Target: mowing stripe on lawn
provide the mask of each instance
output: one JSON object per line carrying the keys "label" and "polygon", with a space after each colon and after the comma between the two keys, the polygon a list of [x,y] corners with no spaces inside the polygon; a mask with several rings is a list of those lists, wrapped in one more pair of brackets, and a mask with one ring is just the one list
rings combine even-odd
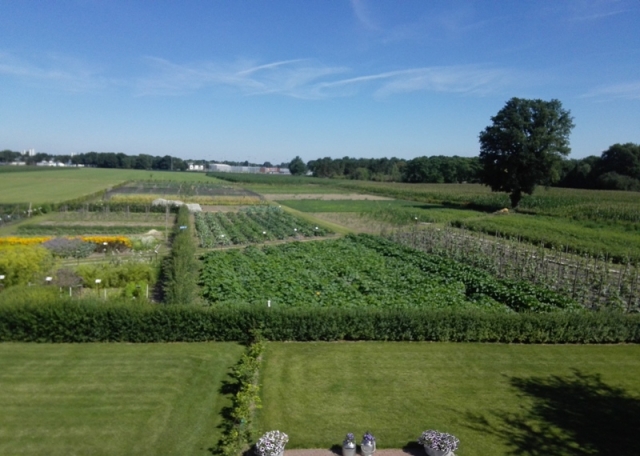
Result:
{"label": "mowing stripe on lawn", "polygon": [[[415,441],[425,429],[435,429],[453,434],[462,441],[456,456],[519,454],[539,454],[540,448],[554,448],[553,455],[606,454],[615,447],[615,454],[640,454],[640,442],[635,436],[640,428],[640,345],[522,345],[488,344],[350,342],[332,343],[271,343],[267,346],[262,372],[262,407],[259,419],[260,432],[278,428],[291,436],[287,448],[329,448],[340,443],[347,432],[354,432],[359,440],[366,430],[376,435],[378,448],[400,448]],[[575,452],[579,445],[585,452]]]}
{"label": "mowing stripe on lawn", "polygon": [[0,349],[0,455],[34,454],[63,455],[79,454],[106,455],[195,454],[210,455],[208,449],[216,445],[220,437],[221,409],[229,401],[220,394],[222,381],[242,353],[242,346],[231,343],[120,344],[29,344],[3,343]]}

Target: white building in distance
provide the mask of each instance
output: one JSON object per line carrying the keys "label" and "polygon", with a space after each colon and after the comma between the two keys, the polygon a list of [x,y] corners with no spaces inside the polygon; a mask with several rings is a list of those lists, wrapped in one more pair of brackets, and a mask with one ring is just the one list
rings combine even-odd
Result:
{"label": "white building in distance", "polygon": [[213,163],[208,166],[210,171],[218,172],[241,173],[268,174],[290,174],[289,169],[285,168],[271,167],[249,166],[233,166],[225,164],[217,163]]}

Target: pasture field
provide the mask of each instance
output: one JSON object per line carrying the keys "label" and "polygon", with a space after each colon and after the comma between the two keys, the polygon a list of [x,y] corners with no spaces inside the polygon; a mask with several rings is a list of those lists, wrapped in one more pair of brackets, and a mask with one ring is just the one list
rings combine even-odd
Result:
{"label": "pasture field", "polygon": [[[640,196],[637,192],[593,190],[537,187],[533,195],[524,195],[518,208],[519,212],[598,221],[625,221],[636,222],[640,221],[640,207],[638,203]],[[507,193],[492,193],[488,187],[478,184],[416,184],[334,180],[334,185],[346,189],[351,189],[358,192],[375,194],[392,197],[398,199],[434,203],[444,203],[482,208],[490,211],[510,206]]]}
{"label": "pasture field", "polygon": [[219,391],[229,369],[242,355],[242,346],[231,343],[112,344],[30,344],[5,343],[0,345],[0,450],[2,455],[35,454],[61,455],[78,454],[107,455],[129,455],[170,454],[211,455],[208,449],[216,445],[220,437],[221,409],[229,404]]}
{"label": "pasture field", "polygon": [[77,168],[73,169],[57,169],[46,172],[36,170],[30,171],[3,173],[0,182],[0,204],[19,204],[30,203],[38,204],[49,203],[56,203],[91,194],[126,181],[135,180],[165,180],[191,182],[203,182],[212,183],[216,180],[201,173],[175,172],[147,170],[104,169],[92,168]]}
{"label": "pasture field", "polygon": [[424,343],[341,342],[272,343],[267,344],[261,373],[262,403],[258,420],[260,432],[278,428],[291,436],[287,448],[328,448],[339,445],[347,432],[353,432],[358,440],[366,430],[374,433],[379,448],[401,448],[412,444],[417,454],[424,451],[414,443],[423,430],[434,429],[453,434],[462,440],[456,456],[476,456],[518,454],[551,454],[555,456],[574,456],[578,454],[609,454],[613,444],[617,454],[631,455],[640,454],[640,443],[636,436],[640,421],[640,347],[631,345],[599,346]]}
{"label": "pasture field", "polygon": [[475,210],[456,207],[452,207],[436,204],[428,204],[412,201],[395,200],[385,201],[363,200],[325,200],[302,199],[298,200],[278,200],[279,203],[303,212],[316,213],[349,213],[372,220],[389,223],[393,225],[405,225],[419,223],[443,223],[462,222],[468,219],[483,216],[487,214]]}
{"label": "pasture field", "polygon": [[313,199],[293,199],[289,200],[277,200],[278,204],[283,204],[302,212],[355,212],[359,213],[364,212],[375,212],[387,208],[406,208],[415,209],[429,206],[422,203],[412,201],[394,200],[335,200]]}
{"label": "pasture field", "polygon": [[[492,211],[510,206],[507,193],[492,193],[488,187],[478,184],[414,184],[314,178],[308,177],[237,175],[225,176],[217,172],[217,178],[239,183],[244,186],[258,185],[282,188],[283,194],[287,187],[302,186],[300,194],[305,186],[315,185],[333,189],[391,197],[395,199],[431,203],[467,206]],[[583,220],[607,222],[640,222],[640,196],[638,192],[608,191],[538,187],[533,195],[524,195],[517,211],[525,213]]]}

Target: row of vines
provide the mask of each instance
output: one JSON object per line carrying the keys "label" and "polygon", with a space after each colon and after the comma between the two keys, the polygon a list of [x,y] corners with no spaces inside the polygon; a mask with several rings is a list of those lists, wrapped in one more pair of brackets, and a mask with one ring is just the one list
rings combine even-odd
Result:
{"label": "row of vines", "polygon": [[547,288],[572,299],[591,309],[613,308],[630,312],[640,312],[640,268],[636,263],[614,264],[606,258],[587,255],[574,255],[558,250],[552,250],[501,237],[481,238],[464,230],[448,229],[413,229],[393,232],[388,238],[401,244],[435,255],[468,264],[481,269],[499,278],[529,282]]}

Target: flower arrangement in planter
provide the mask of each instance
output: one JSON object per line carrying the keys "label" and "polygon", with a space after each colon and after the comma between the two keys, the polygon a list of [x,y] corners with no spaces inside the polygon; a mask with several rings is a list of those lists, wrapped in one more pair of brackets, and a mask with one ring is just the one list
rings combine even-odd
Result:
{"label": "flower arrangement in planter", "polygon": [[283,454],[285,446],[289,439],[287,434],[278,430],[266,432],[258,441],[256,444],[256,453],[260,456],[278,456]]}
{"label": "flower arrangement in planter", "polygon": [[361,443],[361,451],[364,456],[369,456],[375,452],[376,448],[376,439],[371,433],[367,431],[363,436]]}
{"label": "flower arrangement in planter", "polygon": [[434,430],[428,430],[423,432],[417,442],[423,445],[428,456],[450,456],[458,447],[459,443],[459,439],[452,435]]}
{"label": "flower arrangement in planter", "polygon": [[355,441],[355,437],[353,433],[348,433],[343,441],[342,448],[342,456],[355,456],[356,446]]}

